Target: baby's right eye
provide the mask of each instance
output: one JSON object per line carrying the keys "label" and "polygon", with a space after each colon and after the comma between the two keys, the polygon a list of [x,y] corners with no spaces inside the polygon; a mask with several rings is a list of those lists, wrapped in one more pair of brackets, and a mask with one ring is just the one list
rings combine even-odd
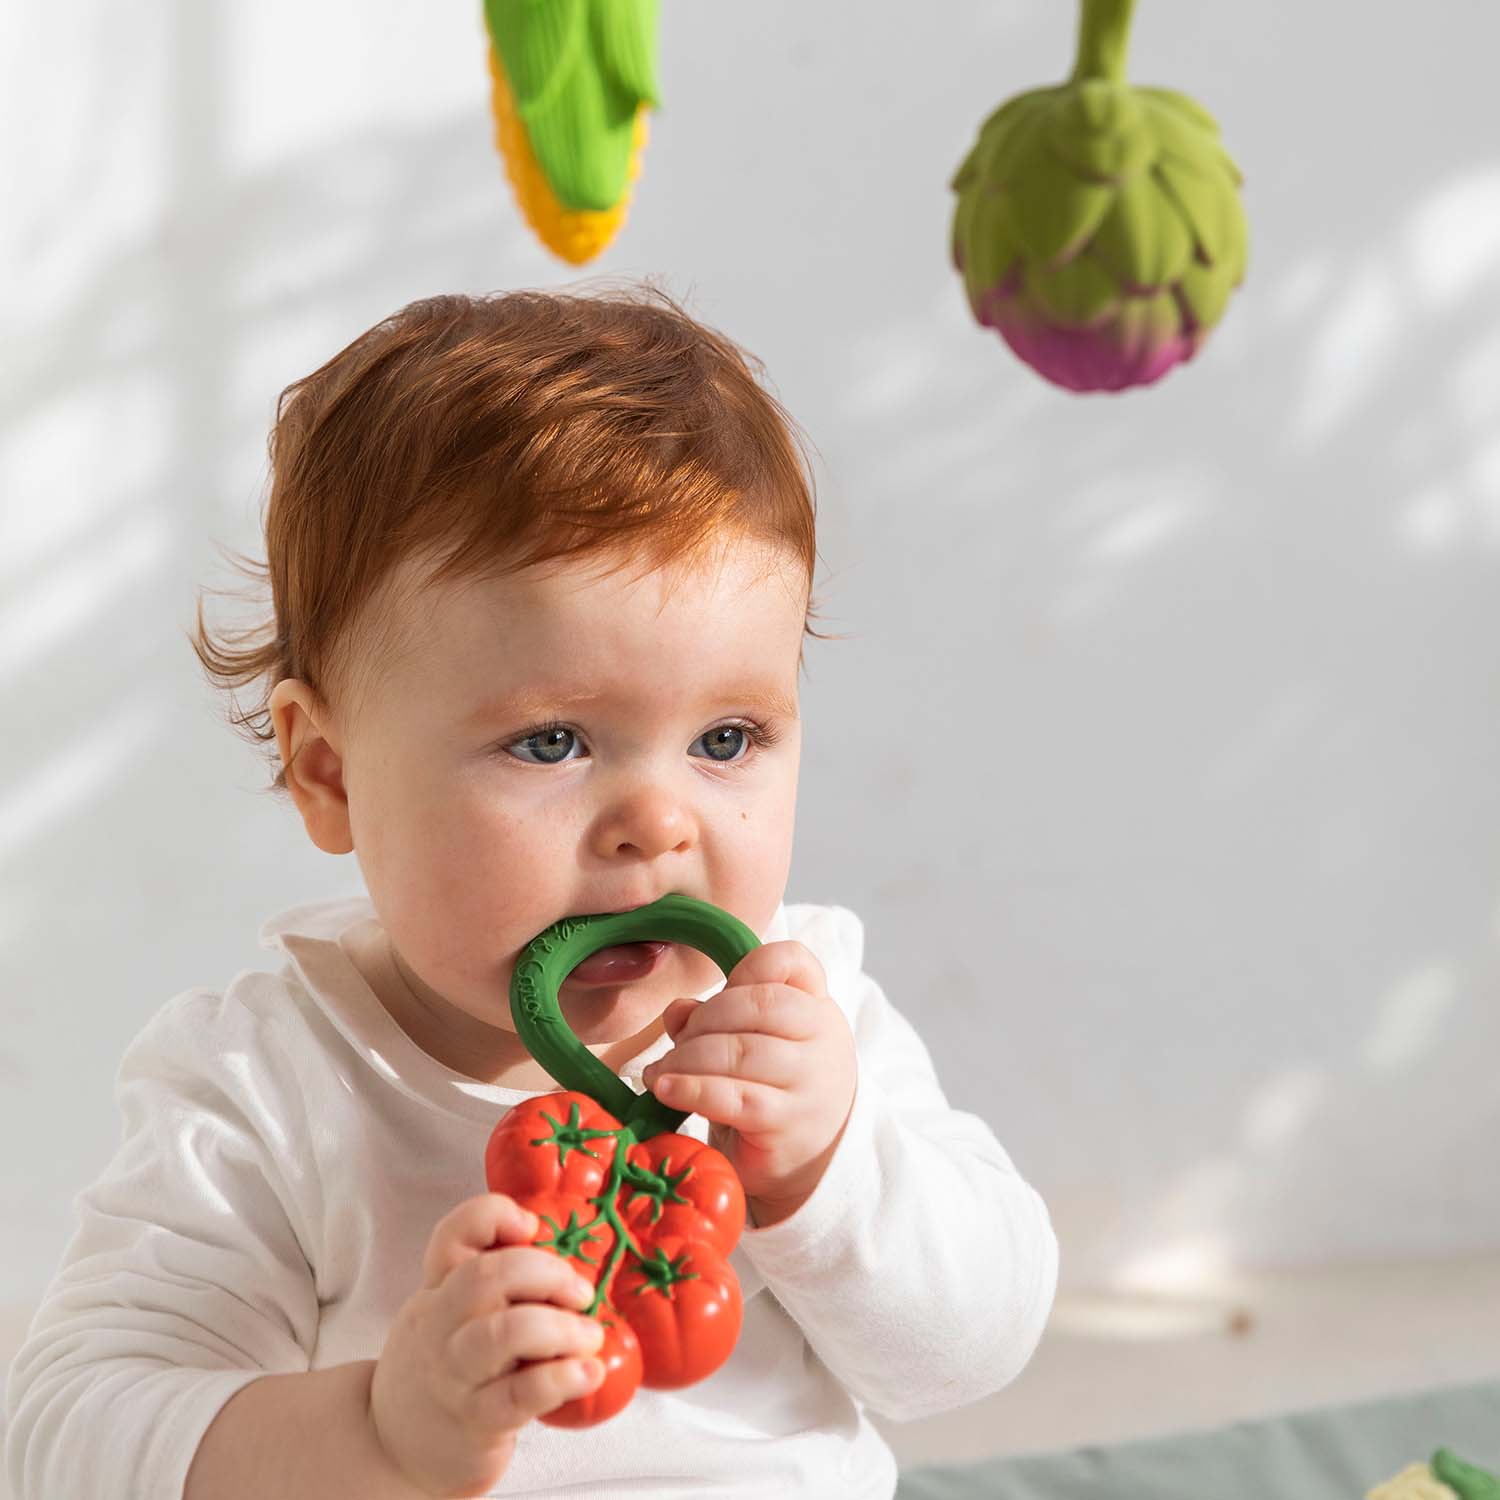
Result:
{"label": "baby's right eye", "polygon": [[[576,732],[566,726],[554,721],[543,724],[533,725],[522,731],[520,736],[503,747],[507,753],[513,753],[518,746],[540,750],[562,749],[566,752],[567,744],[557,744],[560,737],[577,744]],[[535,764],[558,764],[571,758],[566,753],[557,756],[542,754],[539,760],[529,760],[528,756],[520,755],[514,757]]]}

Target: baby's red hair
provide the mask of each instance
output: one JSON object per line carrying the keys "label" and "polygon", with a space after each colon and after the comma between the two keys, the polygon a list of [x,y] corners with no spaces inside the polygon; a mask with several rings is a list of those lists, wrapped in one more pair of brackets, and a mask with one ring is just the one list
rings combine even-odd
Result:
{"label": "baby's red hair", "polygon": [[[230,722],[262,745],[276,741],[267,699],[278,681],[297,676],[338,709],[354,711],[374,665],[394,641],[393,611],[371,606],[404,558],[432,559],[424,583],[478,579],[557,559],[610,555],[644,570],[704,558],[725,540],[760,539],[788,552],[806,569],[809,619],[817,613],[811,591],[816,556],[814,480],[800,428],[751,373],[762,364],[649,283],[601,292],[522,291],[485,297],[450,295],[416,301],[379,323],[280,395],[269,443],[271,478],[263,519],[266,562],[227,554],[270,590],[270,617],[247,629],[212,632],[204,623],[201,591],[191,643],[211,681],[230,694]],[[242,711],[234,691],[254,684],[255,702]],[[275,754],[272,791],[285,790],[285,775]]]}

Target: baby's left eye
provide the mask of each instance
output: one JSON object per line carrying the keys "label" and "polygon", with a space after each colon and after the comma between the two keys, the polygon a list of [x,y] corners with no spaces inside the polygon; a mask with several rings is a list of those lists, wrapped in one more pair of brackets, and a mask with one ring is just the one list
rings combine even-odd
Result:
{"label": "baby's left eye", "polygon": [[[748,744],[750,736],[748,727],[732,724],[725,724],[700,736],[693,744],[703,744],[710,747],[708,758],[722,762],[729,762],[736,759],[736,752],[741,744]],[[728,750],[724,755],[716,754],[715,749]]]}

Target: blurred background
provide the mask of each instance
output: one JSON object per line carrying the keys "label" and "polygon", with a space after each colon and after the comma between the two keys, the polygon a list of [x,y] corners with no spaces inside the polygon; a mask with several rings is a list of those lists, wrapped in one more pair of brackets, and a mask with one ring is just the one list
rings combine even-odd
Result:
{"label": "blurred background", "polygon": [[[766,362],[770,384],[818,444],[822,627],[850,638],[809,644],[798,840],[787,900],[846,904],[866,921],[868,969],[926,1039],[952,1103],[982,1115],[1050,1206],[1062,1247],[1062,1295],[1041,1353],[1015,1386],[985,1404],[891,1432],[902,1457],[1010,1451],[1157,1430],[1500,1369],[1500,133],[1493,102],[1500,10],[1460,0],[1389,12],[1315,0],[1233,7],[1139,0],[1128,75],[1185,91],[1214,112],[1246,179],[1250,274],[1199,358],[1143,391],[1078,397],[1049,386],[971,319],[948,253],[952,171],[1003,98],[1067,76],[1077,8],[1051,0],[976,4],[664,5],[658,111],[626,228],[581,272],[550,257],[523,223],[493,143],[480,4],[87,0],[3,10],[5,339],[0,528],[0,1318],[7,1360],[73,1231],[72,1197],[109,1161],[120,1131],[112,1080],[124,1046],[172,994],[275,962],[256,945],[258,922],[290,904],[362,890],[355,859],[320,854],[223,714],[186,641],[198,589],[240,586],[214,544],[259,553],[266,436],[277,392],[411,298],[650,275]],[[211,618],[252,618],[210,597]]]}

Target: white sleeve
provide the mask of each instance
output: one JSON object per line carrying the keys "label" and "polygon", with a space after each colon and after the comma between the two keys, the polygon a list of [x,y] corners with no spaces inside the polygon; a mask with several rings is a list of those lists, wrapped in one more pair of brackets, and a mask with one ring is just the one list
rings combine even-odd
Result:
{"label": "white sleeve", "polygon": [[808,1200],[784,1221],[743,1231],[741,1245],[774,1294],[801,1327],[814,1351],[855,1397],[892,1420],[909,1421],[978,1400],[1009,1384],[1031,1358],[1050,1314],[1058,1275],[1058,1245],[1042,1198],[1020,1176],[986,1122],[947,1104],[925,1044],[861,966],[863,926],[847,908],[830,907],[854,955],[852,992],[841,999],[857,1043],[858,1080],[851,1113],[823,1177]]}
{"label": "white sleeve", "polygon": [[275,1153],[308,1160],[289,1066],[267,1044],[264,1024],[244,1005],[195,989],[165,1005],[129,1046],[117,1072],[116,1099],[123,1116],[122,1141],[105,1171],[73,1200],[80,1222],[12,1365],[7,1386],[6,1469],[15,1500],[115,1500],[124,1496],[179,1500],[193,1456],[208,1425],[235,1391],[264,1374],[307,1370],[320,1318],[314,1278],[293,1223],[296,1212]]}

